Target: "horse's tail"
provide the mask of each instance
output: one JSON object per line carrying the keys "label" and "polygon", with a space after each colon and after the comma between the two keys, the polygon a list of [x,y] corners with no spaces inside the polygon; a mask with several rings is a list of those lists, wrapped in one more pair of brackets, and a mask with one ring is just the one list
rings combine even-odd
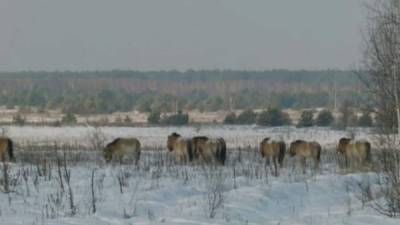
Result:
{"label": "horse's tail", "polygon": [[11,161],[15,161],[14,152],[13,153],[14,149],[13,146],[13,142],[9,137],[8,140],[7,149],[10,160]]}
{"label": "horse's tail", "polygon": [[186,144],[187,148],[188,158],[189,158],[189,162],[193,161],[193,144],[191,140],[188,140]]}
{"label": "horse's tail", "polygon": [[321,158],[321,156],[322,148],[320,144],[318,144],[317,147],[317,157],[316,157],[318,162],[320,162]]}
{"label": "horse's tail", "polygon": [[226,144],[224,140],[225,139],[220,138],[218,141],[217,156],[218,161],[223,165],[224,165],[226,158]]}
{"label": "horse's tail", "polygon": [[365,151],[366,157],[365,155],[366,159],[365,157],[366,162],[370,163],[372,159],[371,154],[371,146],[370,142],[365,142]]}
{"label": "horse's tail", "polygon": [[280,141],[282,142],[279,142],[279,150],[278,161],[281,167],[283,166],[283,162],[286,150],[286,145],[284,141]]}
{"label": "horse's tail", "polygon": [[140,159],[141,153],[141,144],[137,139],[136,144],[136,157],[135,161],[136,165],[137,165]]}

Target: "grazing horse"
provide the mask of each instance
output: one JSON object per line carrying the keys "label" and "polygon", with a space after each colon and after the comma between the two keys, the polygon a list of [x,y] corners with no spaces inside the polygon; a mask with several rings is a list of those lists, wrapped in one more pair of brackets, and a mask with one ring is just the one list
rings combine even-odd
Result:
{"label": "grazing horse", "polygon": [[277,160],[279,164],[282,169],[284,157],[286,149],[286,145],[284,141],[278,141],[272,140],[271,141],[269,137],[266,138],[261,141],[259,149],[262,157],[266,159],[266,163],[270,164],[270,159],[272,158],[274,164],[275,176],[279,175],[278,174],[277,163]]}
{"label": "grazing horse", "polygon": [[337,148],[337,152],[345,156],[346,167],[348,164],[349,160],[354,160],[357,164],[361,164],[372,161],[371,160],[371,143],[365,140],[355,140],[348,138],[341,138],[339,141]]}
{"label": "grazing horse", "polygon": [[8,155],[8,160],[11,161],[15,161],[15,158],[13,152],[13,141],[9,138],[4,137],[0,137],[0,158],[1,162],[7,161],[6,160],[6,152]]}
{"label": "grazing horse", "polygon": [[106,162],[110,162],[112,160],[113,156],[116,157],[122,162],[122,158],[126,155],[133,155],[135,159],[135,164],[137,165],[140,158],[141,145],[139,141],[135,138],[116,138],[116,139],[111,142],[111,143],[107,144],[103,151]]}
{"label": "grazing horse", "polygon": [[309,142],[302,140],[298,140],[294,141],[290,144],[289,153],[291,157],[297,155],[301,157],[302,157],[303,174],[305,171],[306,158],[313,158],[314,162],[314,166],[315,170],[319,169],[320,158],[322,149],[320,144],[316,142]]}
{"label": "grazing horse", "polygon": [[189,162],[193,160],[192,141],[191,139],[184,138],[180,135],[177,133],[172,133],[172,134],[168,136],[167,145],[169,152],[174,152],[177,160],[183,163],[185,162]]}
{"label": "grazing horse", "polygon": [[226,158],[226,143],[224,139],[222,138],[209,138],[205,136],[198,136],[192,138],[193,150],[195,159],[197,159],[204,162],[214,162],[216,161],[224,165]]}

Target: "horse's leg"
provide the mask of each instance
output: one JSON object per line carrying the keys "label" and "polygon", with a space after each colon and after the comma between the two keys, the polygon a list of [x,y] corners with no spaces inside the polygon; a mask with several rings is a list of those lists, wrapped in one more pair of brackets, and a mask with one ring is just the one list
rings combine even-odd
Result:
{"label": "horse's leg", "polygon": [[314,169],[316,173],[318,173],[320,168],[319,163],[320,165],[320,161],[315,157],[314,158]]}
{"label": "horse's leg", "polygon": [[276,156],[273,156],[273,160],[274,166],[275,176],[278,176],[277,164],[277,160]]}
{"label": "horse's leg", "polygon": [[306,174],[306,156],[305,158],[303,155],[302,160],[303,174]]}
{"label": "horse's leg", "polygon": [[270,157],[267,157],[268,166],[270,171],[271,171],[271,175],[273,173],[272,170],[273,172],[272,163],[271,165],[271,160],[273,160],[273,158],[269,156]]}
{"label": "horse's leg", "polygon": [[123,159],[122,161],[123,156],[121,154],[119,157],[118,155],[120,165],[124,164],[123,163]]}
{"label": "horse's leg", "polygon": [[186,162],[186,157],[184,155],[180,155],[180,161],[183,166]]}

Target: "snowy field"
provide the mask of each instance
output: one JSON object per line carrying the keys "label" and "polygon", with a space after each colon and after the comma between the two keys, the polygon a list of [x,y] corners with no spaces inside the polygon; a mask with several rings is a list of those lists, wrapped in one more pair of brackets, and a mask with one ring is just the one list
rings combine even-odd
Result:
{"label": "snowy field", "polygon": [[[319,128],[306,129],[284,128],[261,128],[249,126],[234,127],[132,128],[100,128],[108,141],[119,136],[137,136],[147,148],[160,148],[159,151],[144,151],[138,167],[128,164],[105,164],[99,153],[95,151],[87,156],[80,158],[69,152],[64,154],[62,149],[47,154],[17,151],[17,162],[8,164],[9,192],[4,193],[4,165],[1,165],[0,196],[0,224],[14,225],[23,224],[70,224],[106,225],[113,224],[275,224],[399,224],[399,220],[388,218],[379,214],[369,206],[369,202],[362,198],[358,185],[362,183],[369,183],[372,187],[372,196],[379,198],[378,190],[373,188],[377,181],[377,176],[374,172],[346,171],[339,166],[333,148],[338,138],[352,134],[356,137],[372,139],[374,135],[367,130],[354,130],[350,132],[342,132]],[[319,141],[324,147],[320,172],[311,170],[312,162],[308,162],[307,174],[302,174],[297,158],[286,157],[283,167],[278,177],[272,176],[270,168],[265,166],[255,149],[241,150],[241,147],[256,147],[259,141],[266,136],[276,137],[289,141],[300,138]],[[229,147],[227,165],[221,166],[199,164],[183,165],[175,162],[173,157],[165,151],[166,135],[175,131],[187,136],[200,135],[221,136],[225,138]],[[85,142],[94,128],[80,127],[57,128],[47,127],[6,127],[7,134],[17,142],[33,141],[37,143],[50,142]]]}

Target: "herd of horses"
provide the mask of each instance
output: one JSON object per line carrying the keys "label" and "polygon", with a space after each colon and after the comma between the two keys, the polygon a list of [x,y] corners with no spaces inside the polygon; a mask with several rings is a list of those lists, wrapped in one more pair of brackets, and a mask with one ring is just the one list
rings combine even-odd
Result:
{"label": "herd of horses", "polygon": [[[198,161],[208,163],[216,163],[224,165],[227,157],[227,149],[225,140],[222,138],[212,138],[205,136],[183,137],[179,134],[174,132],[168,136],[167,143],[167,148],[170,153],[174,154],[178,162],[185,163],[194,161]],[[270,164],[271,159],[273,164],[275,174],[278,175],[278,163],[281,168],[287,151],[291,157],[298,156],[302,159],[303,169],[303,173],[305,170],[305,163],[307,158],[313,159],[315,169],[319,169],[322,148],[320,144],[314,141],[296,140],[291,142],[288,149],[286,143],[281,140],[274,140],[268,137],[261,141],[259,148],[260,156],[265,159],[266,164]],[[110,162],[113,158],[121,161],[127,155],[133,156],[136,166],[140,160],[141,145],[138,139],[134,138],[117,138],[106,145],[102,152],[106,162]],[[336,151],[344,156],[347,165],[352,162],[359,163],[367,163],[371,161],[371,143],[365,140],[358,140],[347,138],[341,138],[338,142]],[[7,160],[11,161],[15,161],[13,149],[13,142],[10,138],[4,137],[0,137],[0,160],[3,162]]]}

